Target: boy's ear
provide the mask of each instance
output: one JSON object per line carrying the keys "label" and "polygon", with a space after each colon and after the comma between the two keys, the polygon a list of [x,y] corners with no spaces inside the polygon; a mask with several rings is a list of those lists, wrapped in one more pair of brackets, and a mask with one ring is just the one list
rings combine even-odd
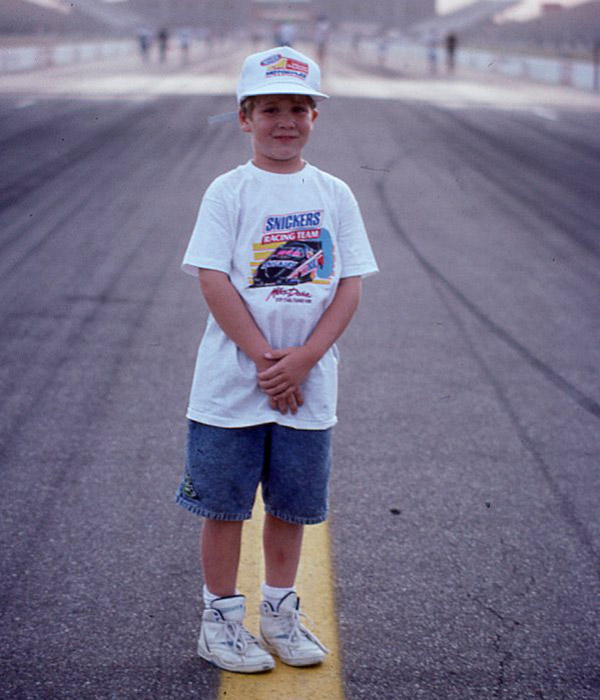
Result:
{"label": "boy's ear", "polygon": [[238,116],[242,131],[246,132],[250,132],[251,130],[249,122],[249,120],[243,110],[240,109],[238,112]]}
{"label": "boy's ear", "polygon": [[314,122],[317,118],[319,114],[318,110],[315,108],[313,108],[312,111],[312,122]]}

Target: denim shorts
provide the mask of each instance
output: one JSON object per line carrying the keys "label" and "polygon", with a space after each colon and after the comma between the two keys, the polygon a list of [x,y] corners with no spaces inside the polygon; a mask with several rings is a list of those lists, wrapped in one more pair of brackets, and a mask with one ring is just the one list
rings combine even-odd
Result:
{"label": "denim shorts", "polygon": [[266,512],[285,521],[300,524],[316,524],[326,520],[328,512],[328,485],[332,451],[332,430],[299,430],[271,423],[241,428],[223,428],[208,425],[189,420],[185,472],[176,494],[176,502],[191,512],[210,519],[237,521],[250,519],[258,485],[262,484],[262,494]]}

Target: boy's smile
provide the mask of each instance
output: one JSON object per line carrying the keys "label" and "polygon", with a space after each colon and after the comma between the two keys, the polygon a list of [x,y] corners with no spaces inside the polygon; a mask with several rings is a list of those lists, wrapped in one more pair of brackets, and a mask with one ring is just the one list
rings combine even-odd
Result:
{"label": "boy's smile", "polygon": [[240,121],[243,131],[251,134],[254,157],[253,162],[258,167],[272,172],[287,173],[297,172],[303,168],[302,150],[307,142],[318,112],[303,97],[294,95],[267,95],[255,98],[256,102],[249,117],[240,112]]}

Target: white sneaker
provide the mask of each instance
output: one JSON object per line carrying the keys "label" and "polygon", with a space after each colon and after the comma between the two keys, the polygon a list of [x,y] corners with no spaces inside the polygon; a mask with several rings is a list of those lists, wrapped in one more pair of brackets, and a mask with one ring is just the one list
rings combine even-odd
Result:
{"label": "white sneaker", "polygon": [[258,640],[244,627],[243,622],[245,615],[245,597],[241,595],[218,598],[203,613],[201,630],[198,642],[198,655],[204,659],[225,670],[242,673],[253,673],[271,670],[275,665],[273,657],[259,645]]}
{"label": "white sneaker", "polygon": [[295,592],[289,592],[279,603],[275,611],[269,602],[265,601],[261,603],[260,635],[261,645],[271,653],[278,656],[284,663],[294,666],[307,666],[321,663],[329,651],[312,632],[300,623],[300,617],[305,615],[300,610],[300,600]]}

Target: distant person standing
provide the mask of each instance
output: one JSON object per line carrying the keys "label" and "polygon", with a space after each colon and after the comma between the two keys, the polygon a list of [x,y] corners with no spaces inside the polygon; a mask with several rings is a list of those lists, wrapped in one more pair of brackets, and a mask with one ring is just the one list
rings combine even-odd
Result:
{"label": "distant person standing", "polygon": [[287,46],[292,47],[294,43],[296,36],[296,29],[294,25],[290,23],[285,23],[280,25],[277,32],[278,41],[276,43],[281,46]]}
{"label": "distant person standing", "polygon": [[434,29],[428,34],[427,45],[427,54],[429,71],[430,75],[436,75],[438,68],[438,50],[439,38]]}
{"label": "distant person standing", "polygon": [[258,51],[259,45],[260,47],[261,37],[262,39],[261,33],[256,27],[254,27],[251,32],[251,40],[255,51]]}
{"label": "distant person standing", "polygon": [[165,63],[167,55],[169,37],[169,33],[166,27],[162,27],[159,31],[157,36],[159,44],[159,57],[160,63]]}
{"label": "distant person standing", "polygon": [[140,27],[137,34],[141,57],[145,64],[147,61],[152,38],[152,34],[148,28],[144,27]]}
{"label": "distant person standing", "polygon": [[323,70],[324,63],[330,36],[330,29],[331,25],[329,20],[325,17],[321,16],[317,21],[315,29],[314,38],[317,57],[317,60]]}
{"label": "distant person standing", "polygon": [[378,64],[380,68],[384,68],[386,65],[389,46],[389,38],[386,32],[384,30],[381,34],[378,40],[377,46]]}
{"label": "distant person standing", "polygon": [[191,39],[191,33],[190,29],[186,27],[180,28],[178,33],[181,55],[181,61],[182,65],[189,65],[189,54]]}
{"label": "distant person standing", "polygon": [[595,40],[593,47],[594,76],[594,80],[593,82],[595,91],[596,90],[600,89],[600,38]]}
{"label": "distant person standing", "polygon": [[451,33],[446,36],[446,60],[447,70],[450,74],[454,73],[455,67],[455,57],[458,41],[456,34]]}

